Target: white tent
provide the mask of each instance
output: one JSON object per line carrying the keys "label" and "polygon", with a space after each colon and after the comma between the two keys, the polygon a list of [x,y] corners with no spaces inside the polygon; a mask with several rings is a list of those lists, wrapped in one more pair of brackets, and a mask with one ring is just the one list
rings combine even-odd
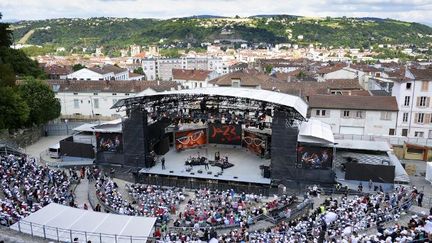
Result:
{"label": "white tent", "polygon": [[308,121],[304,122],[300,125],[298,137],[298,141],[301,142],[310,143],[314,143],[333,146],[334,142],[335,142],[333,133],[331,129],[331,126],[319,120],[313,119],[309,119]]}
{"label": "white tent", "polygon": [[426,174],[425,179],[430,182],[432,183],[432,162],[427,162],[426,165]]}
{"label": "white tent", "polygon": [[131,242],[131,237],[134,242],[147,242],[147,237],[151,236],[154,225],[157,218],[119,215],[97,212],[74,208],[58,204],[52,203],[48,205],[11,226],[11,228],[21,232],[64,242],[69,242],[76,238],[81,242],[86,242],[90,240],[93,242]]}

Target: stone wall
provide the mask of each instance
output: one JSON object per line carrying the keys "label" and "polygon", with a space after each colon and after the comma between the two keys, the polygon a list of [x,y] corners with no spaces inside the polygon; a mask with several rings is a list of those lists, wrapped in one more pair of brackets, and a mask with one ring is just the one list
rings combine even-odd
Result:
{"label": "stone wall", "polygon": [[0,130],[0,141],[5,141],[8,143],[19,146],[19,147],[23,148],[32,144],[36,142],[40,139],[43,134],[43,127],[41,126],[33,126],[33,127],[21,129],[11,130]]}

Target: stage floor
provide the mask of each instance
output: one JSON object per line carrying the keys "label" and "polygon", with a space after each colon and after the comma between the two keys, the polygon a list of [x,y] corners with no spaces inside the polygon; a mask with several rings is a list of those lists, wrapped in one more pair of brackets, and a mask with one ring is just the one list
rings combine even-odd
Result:
{"label": "stage floor", "polygon": [[[205,179],[211,179],[249,183],[270,184],[271,180],[262,176],[261,173],[260,165],[270,166],[270,159],[263,159],[253,153],[248,151],[244,148],[239,146],[233,147],[234,146],[216,145],[210,144],[200,148],[185,150],[178,152],[174,148],[170,148],[169,152],[163,156],[165,159],[165,165],[166,169],[162,171],[162,166],[160,161],[161,155],[157,160],[156,165],[151,168],[145,168],[139,171],[140,173],[172,176],[187,177]],[[192,172],[187,172],[185,169],[185,162],[187,158],[197,156],[198,152],[210,160],[214,160],[214,156],[215,152],[220,152],[221,158],[227,155],[230,163],[234,164],[234,166],[224,170],[222,175],[215,177],[214,175],[221,171],[220,167],[213,166],[209,165],[209,168],[206,172],[205,165],[193,166]],[[212,171],[211,175],[207,174],[208,171]],[[198,170],[202,170],[202,174],[198,173]]]}

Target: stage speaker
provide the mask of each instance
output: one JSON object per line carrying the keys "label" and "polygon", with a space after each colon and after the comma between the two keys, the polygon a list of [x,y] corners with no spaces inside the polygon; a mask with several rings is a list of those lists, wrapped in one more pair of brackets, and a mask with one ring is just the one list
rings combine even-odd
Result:
{"label": "stage speaker", "polygon": [[154,157],[153,157],[149,155],[147,155],[146,158],[145,163],[145,167],[148,168],[155,166],[155,161]]}
{"label": "stage speaker", "polygon": [[264,178],[270,178],[271,176],[271,172],[269,168],[267,167],[263,169],[263,174]]}
{"label": "stage speaker", "polygon": [[265,114],[269,116],[273,115],[272,114],[272,113],[271,109],[266,109],[266,110]]}
{"label": "stage speaker", "polygon": [[146,157],[145,156],[148,152],[148,146],[146,141],[147,127],[147,112],[138,107],[131,110],[128,109],[128,118],[124,120],[122,125],[123,135],[124,164],[131,166],[135,166],[142,167],[146,164],[145,161]]}
{"label": "stage speaker", "polygon": [[284,181],[300,179],[295,168],[297,157],[297,146],[298,128],[290,125],[288,121],[293,118],[292,114],[281,111],[275,110],[273,119],[272,124],[271,147],[271,177],[273,180]]}
{"label": "stage speaker", "polygon": [[155,144],[154,148],[154,152],[158,155],[162,155],[166,154],[169,150],[170,141],[168,136],[164,136],[159,142]]}

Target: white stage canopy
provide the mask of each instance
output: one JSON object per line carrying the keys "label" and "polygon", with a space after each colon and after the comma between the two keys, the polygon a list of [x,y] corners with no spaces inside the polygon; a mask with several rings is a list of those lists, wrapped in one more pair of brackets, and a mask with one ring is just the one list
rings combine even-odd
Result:
{"label": "white stage canopy", "polygon": [[90,240],[93,242],[147,242],[147,238],[151,237],[156,218],[131,216],[103,213],[74,208],[58,204],[52,203],[48,205],[11,226],[12,229],[25,233],[63,242],[69,242],[76,238],[81,242],[86,242]]}
{"label": "white stage canopy", "polygon": [[329,145],[333,146],[334,142],[334,137],[333,133],[331,129],[331,126],[321,121],[314,119],[310,119],[306,122],[303,122],[300,126],[299,130],[298,139],[299,142],[311,143],[315,143],[320,144]]}
{"label": "white stage canopy", "polygon": [[115,133],[121,133],[122,131],[122,120],[120,119],[115,119],[117,120],[108,121],[100,123],[100,122],[96,124],[94,123],[86,123],[75,128],[72,130],[79,132],[94,132]]}
{"label": "white stage canopy", "polygon": [[[212,87],[208,88],[185,89],[181,90],[168,91],[152,94],[143,95],[144,97],[165,95],[199,95],[218,96],[235,97],[255,100],[267,102],[275,104],[294,108],[295,110],[305,118],[307,113],[308,105],[304,100],[297,96],[287,94],[279,92],[271,91],[260,89],[243,88],[223,87]],[[113,108],[121,107],[127,99],[123,99],[114,104]],[[135,97],[131,99],[139,98]]]}

